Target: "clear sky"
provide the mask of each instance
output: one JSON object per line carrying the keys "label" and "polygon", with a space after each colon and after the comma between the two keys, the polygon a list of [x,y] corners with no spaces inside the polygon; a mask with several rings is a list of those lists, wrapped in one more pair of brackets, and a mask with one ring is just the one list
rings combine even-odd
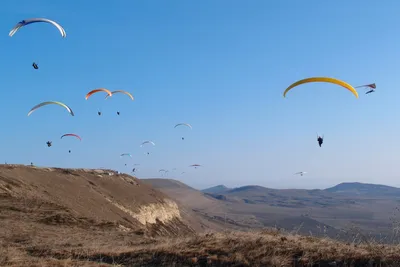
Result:
{"label": "clear sky", "polygon": [[[10,163],[33,164],[45,166],[97,168],[104,167],[129,172],[133,163],[140,163],[138,177],[159,177],[158,169],[170,169],[169,177],[178,179],[198,189],[223,183],[231,187],[252,184],[278,188],[322,188],[346,181],[372,182],[400,186],[398,171],[400,122],[400,29],[400,1],[327,1],[203,0],[135,1],[131,0],[97,1],[4,0],[0,2],[1,86],[4,95],[0,99],[2,128],[0,159]],[[377,92],[367,95],[361,88],[359,100],[344,88],[328,84],[309,84],[297,87],[283,99],[282,94],[286,87],[297,80],[311,76],[328,76],[342,79],[355,86],[376,82]],[[55,27],[45,23],[28,25],[9,38],[8,33],[18,21],[34,17],[45,17],[59,22],[68,34],[64,40]],[[84,97],[87,92],[98,87],[126,90],[135,95],[135,102],[122,94],[105,101],[104,94],[98,94],[86,101]],[[61,101],[69,105],[76,114],[73,118],[60,106],[46,106],[27,116],[28,111],[36,104],[50,100]],[[82,137],[82,143],[73,138],[59,139],[63,133],[76,133]],[[142,149],[139,144],[145,140],[153,140],[157,146]],[[317,132],[325,136],[323,147],[319,148],[316,141]],[[184,127],[173,129],[178,122],[192,123],[193,130]],[[133,159],[118,157],[122,153],[132,153]],[[307,171],[308,175],[301,177],[292,174],[299,171]],[[200,163],[204,168],[191,169],[187,166]],[[54,141],[51,149],[46,146],[47,140]],[[39,70],[32,69],[32,62],[39,64]],[[98,108],[104,113],[101,117],[97,115]]]}

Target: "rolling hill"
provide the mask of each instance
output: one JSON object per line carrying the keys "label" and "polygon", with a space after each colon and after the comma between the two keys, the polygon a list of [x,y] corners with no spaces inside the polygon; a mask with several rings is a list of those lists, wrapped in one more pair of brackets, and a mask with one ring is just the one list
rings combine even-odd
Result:
{"label": "rolling hill", "polygon": [[206,193],[214,193],[216,194],[224,192],[230,189],[230,188],[227,187],[223,185],[219,185],[205,189],[201,190],[201,192]]}
{"label": "rolling hill", "polygon": [[[396,194],[398,189],[386,186],[355,183],[345,183],[324,190],[316,189],[312,190],[298,189],[273,189],[255,185],[251,185],[230,189],[221,186],[196,192],[198,198],[213,198],[214,202],[203,202],[201,213],[212,214],[214,207],[218,206],[224,217],[235,222],[244,227],[257,228],[278,226],[290,230],[296,229],[300,233],[317,235],[328,232],[328,236],[337,236],[352,229],[357,229],[362,233],[381,238],[391,236],[393,227],[400,219],[400,214],[397,209],[399,201]],[[176,192],[172,191],[164,190],[159,185],[160,190],[173,198]],[[197,206],[187,202],[187,206],[195,210]],[[179,191],[180,198],[184,198],[185,192]],[[192,188],[190,192],[194,195],[196,190]],[[365,192],[362,194],[354,194],[354,192]],[[222,188],[223,192],[217,189]]]}
{"label": "rolling hill", "polygon": [[189,225],[182,216],[177,204],[166,195],[141,182],[134,177],[108,170],[42,168],[18,165],[0,165],[0,247],[4,246],[9,250],[23,254],[36,253],[43,247],[61,248],[66,246],[71,250],[81,247],[88,249],[93,246],[106,247],[121,243],[120,236],[124,235],[131,238],[186,235],[195,233],[196,223]]}
{"label": "rolling hill", "polygon": [[376,184],[358,183],[342,183],[333,187],[325,189],[325,191],[336,193],[351,195],[357,195],[362,196],[390,198],[395,197],[400,197],[400,188],[393,187],[389,186]]}

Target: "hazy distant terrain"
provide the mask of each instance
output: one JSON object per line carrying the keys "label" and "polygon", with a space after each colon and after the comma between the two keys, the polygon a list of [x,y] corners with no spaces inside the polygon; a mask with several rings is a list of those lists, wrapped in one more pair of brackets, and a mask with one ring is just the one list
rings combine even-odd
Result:
{"label": "hazy distant terrain", "polygon": [[198,213],[230,219],[243,226],[254,228],[269,226],[276,226],[306,234],[335,236],[346,235],[347,231],[357,229],[363,233],[384,239],[382,236],[392,236],[393,228],[400,216],[397,209],[400,203],[400,189],[388,186],[357,183],[343,183],[324,190],[284,189],[274,189],[253,185],[230,189],[222,185],[198,191],[192,188],[188,191],[179,181],[180,186],[174,186],[176,181],[169,179],[151,179],[144,182],[151,184],[174,199],[181,202]]}

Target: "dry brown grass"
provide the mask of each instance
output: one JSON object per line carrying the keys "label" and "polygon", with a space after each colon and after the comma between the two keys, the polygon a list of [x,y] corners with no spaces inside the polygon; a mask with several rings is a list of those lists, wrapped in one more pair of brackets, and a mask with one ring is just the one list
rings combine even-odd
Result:
{"label": "dry brown grass", "polygon": [[67,235],[63,238],[55,239],[51,238],[38,240],[24,240],[21,235],[14,236],[13,242],[0,242],[0,266],[164,266],[289,266],[394,266],[400,266],[400,247],[369,243],[365,244],[343,243],[327,238],[318,238],[295,235],[283,234],[275,230],[267,230],[260,232],[233,232],[200,234],[186,237],[162,238],[140,237],[132,233],[103,232],[93,231],[85,234],[82,232],[73,236]]}

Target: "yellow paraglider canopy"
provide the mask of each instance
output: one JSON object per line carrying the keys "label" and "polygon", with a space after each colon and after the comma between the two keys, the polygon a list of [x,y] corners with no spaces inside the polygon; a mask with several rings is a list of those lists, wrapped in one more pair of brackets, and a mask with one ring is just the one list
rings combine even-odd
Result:
{"label": "yellow paraglider canopy", "polygon": [[305,83],[314,82],[326,82],[336,84],[341,86],[347,89],[351,92],[358,98],[358,93],[354,87],[347,83],[341,80],[335,78],[323,77],[310,77],[312,78],[308,78],[300,80],[292,84],[284,91],[283,96],[285,97],[287,92],[293,88],[297,86]]}

